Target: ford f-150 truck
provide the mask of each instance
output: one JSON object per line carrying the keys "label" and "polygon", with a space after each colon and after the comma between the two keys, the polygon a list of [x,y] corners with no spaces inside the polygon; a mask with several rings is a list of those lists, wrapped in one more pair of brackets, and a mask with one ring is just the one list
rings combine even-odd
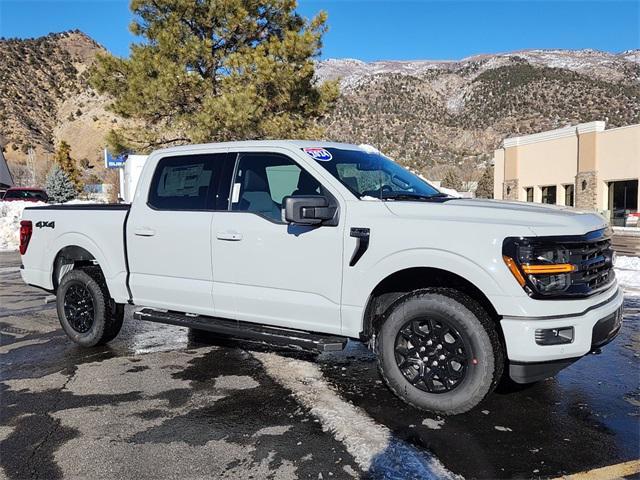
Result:
{"label": "ford f-150 truck", "polygon": [[623,297],[613,270],[614,254],[605,220],[601,216],[564,207],[450,197],[369,146],[303,141],[255,141],[186,146],[156,151],[147,160],[131,205],[84,205],[32,207],[25,209],[21,226],[22,279],[27,283],[56,293],[59,321],[70,339],[89,348],[113,340],[122,326],[125,303],[135,306],[132,318],[167,323],[319,351],[342,349],[349,338],[366,342],[377,352],[380,373],[391,390],[410,405],[444,414],[457,414],[473,408],[488,395],[504,375],[521,384],[544,379],[612,340],[620,328]]}

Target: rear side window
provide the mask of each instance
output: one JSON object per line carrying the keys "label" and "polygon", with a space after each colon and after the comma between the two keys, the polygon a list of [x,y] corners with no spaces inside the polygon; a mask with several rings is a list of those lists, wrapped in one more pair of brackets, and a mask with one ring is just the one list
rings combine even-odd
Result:
{"label": "rear side window", "polygon": [[227,209],[233,159],[227,154],[202,154],[200,155],[190,155],[166,157],[159,161],[151,184],[148,201],[150,207],[161,210],[206,210]]}

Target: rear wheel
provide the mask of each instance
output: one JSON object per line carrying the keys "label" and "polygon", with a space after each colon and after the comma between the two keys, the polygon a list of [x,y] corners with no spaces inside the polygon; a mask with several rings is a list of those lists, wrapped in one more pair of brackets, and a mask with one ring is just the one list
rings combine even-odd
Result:
{"label": "rear wheel", "polygon": [[57,309],[59,320],[64,331],[75,343],[85,347],[91,347],[109,342],[115,338],[119,332],[123,322],[124,314],[124,304],[112,304],[105,284],[99,273],[80,270],[73,270],[64,275],[57,290]]}
{"label": "rear wheel", "polygon": [[473,299],[456,290],[440,288],[415,291],[396,301],[388,310],[377,340],[378,361],[381,374],[391,390],[407,403],[418,408],[447,415],[466,412],[482,401],[495,387],[502,375],[503,365],[503,351],[494,324],[483,309]]}

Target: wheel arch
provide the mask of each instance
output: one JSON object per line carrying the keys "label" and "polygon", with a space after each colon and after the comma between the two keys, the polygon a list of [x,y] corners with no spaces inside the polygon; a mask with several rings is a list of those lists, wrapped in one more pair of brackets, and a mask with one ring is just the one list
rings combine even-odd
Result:
{"label": "wheel arch", "polygon": [[101,266],[95,256],[85,248],[77,245],[68,245],[58,250],[54,257],[52,271],[52,280],[53,290],[56,291],[59,285],[62,276],[70,270],[80,267],[93,265],[98,267],[104,276]]}
{"label": "wheel arch", "polygon": [[444,287],[453,288],[464,293],[477,302],[495,322],[500,332],[499,316],[494,305],[484,291],[468,279],[459,274],[443,268],[422,266],[400,269],[388,275],[378,282],[371,292],[366,303],[363,313],[361,339],[368,340],[373,336],[380,327],[386,311],[399,298],[415,290],[432,287]]}
{"label": "wheel arch", "polygon": [[120,261],[113,252],[113,248],[104,251],[99,244],[84,234],[77,232],[68,232],[55,239],[47,249],[46,257],[49,268],[49,277],[51,281],[51,290],[56,291],[59,282],[59,278],[56,268],[60,257],[66,255],[74,261],[89,263],[98,266],[111,295],[119,303],[126,303],[129,298],[126,288],[126,270],[124,256]]}

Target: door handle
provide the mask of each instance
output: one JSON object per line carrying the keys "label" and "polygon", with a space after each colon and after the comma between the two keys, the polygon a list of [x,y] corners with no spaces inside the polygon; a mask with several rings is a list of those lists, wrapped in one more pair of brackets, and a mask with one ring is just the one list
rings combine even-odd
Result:
{"label": "door handle", "polygon": [[229,231],[225,232],[217,232],[216,236],[218,240],[233,241],[238,241],[242,240],[242,234],[238,232],[232,231]]}
{"label": "door handle", "polygon": [[142,227],[134,230],[134,235],[139,236],[150,237],[155,235],[155,230],[146,227]]}

